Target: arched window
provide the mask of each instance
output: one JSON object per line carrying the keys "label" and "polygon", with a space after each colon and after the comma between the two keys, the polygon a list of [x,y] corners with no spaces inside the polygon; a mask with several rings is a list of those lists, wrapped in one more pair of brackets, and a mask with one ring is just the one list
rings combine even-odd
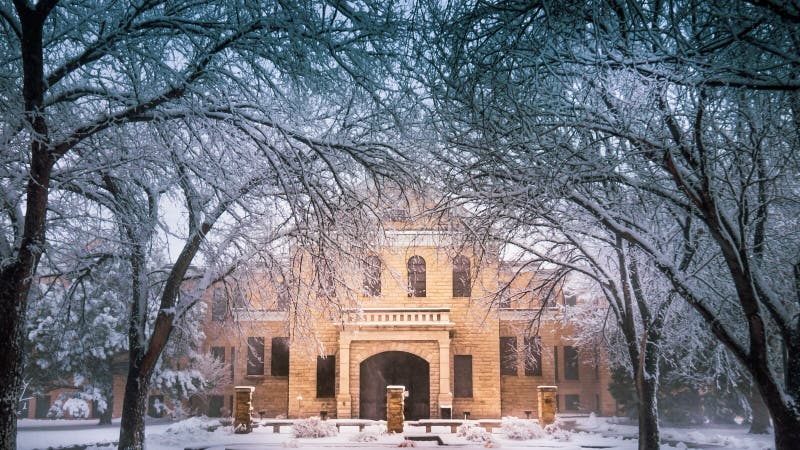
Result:
{"label": "arched window", "polygon": [[381,295],[381,277],[382,267],[380,257],[374,256],[368,256],[365,260],[363,286],[365,294],[371,296],[376,297]]}
{"label": "arched window", "polygon": [[408,275],[408,295],[415,297],[426,297],[426,261],[421,257],[416,255],[409,258],[407,263]]}
{"label": "arched window", "polygon": [[471,297],[471,286],[470,263],[469,259],[461,255],[458,255],[453,260],[453,266],[452,273],[453,277],[452,282],[453,297]]}

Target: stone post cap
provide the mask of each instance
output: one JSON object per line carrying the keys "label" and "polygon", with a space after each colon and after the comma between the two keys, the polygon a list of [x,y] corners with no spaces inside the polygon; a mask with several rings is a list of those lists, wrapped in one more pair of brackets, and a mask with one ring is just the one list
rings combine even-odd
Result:
{"label": "stone post cap", "polygon": [[246,391],[253,392],[255,389],[255,387],[251,386],[234,386],[234,390],[237,391]]}
{"label": "stone post cap", "polygon": [[401,385],[389,385],[388,384],[387,389],[398,389],[405,390],[405,386]]}

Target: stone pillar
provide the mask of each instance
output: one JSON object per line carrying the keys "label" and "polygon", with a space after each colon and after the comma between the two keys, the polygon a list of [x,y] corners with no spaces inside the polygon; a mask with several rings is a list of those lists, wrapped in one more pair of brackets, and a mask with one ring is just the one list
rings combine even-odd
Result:
{"label": "stone pillar", "polygon": [[443,408],[448,408],[452,411],[453,394],[450,389],[450,343],[449,334],[446,334],[444,338],[439,339],[440,376],[439,389],[438,407],[437,409],[440,415]]}
{"label": "stone pillar", "polygon": [[340,335],[338,360],[339,362],[339,391],[337,396],[336,413],[338,418],[352,418],[350,386],[350,346],[351,340]]}
{"label": "stone pillar", "polygon": [[557,402],[556,398],[557,394],[557,386],[537,386],[538,396],[538,413],[540,426],[545,426],[555,422],[555,418]]}
{"label": "stone pillar", "polygon": [[405,387],[398,385],[389,385],[387,388],[387,431],[391,433],[402,433],[404,424],[404,409]]}
{"label": "stone pillar", "polygon": [[252,430],[252,394],[255,388],[251,386],[234,386],[234,433],[250,433]]}

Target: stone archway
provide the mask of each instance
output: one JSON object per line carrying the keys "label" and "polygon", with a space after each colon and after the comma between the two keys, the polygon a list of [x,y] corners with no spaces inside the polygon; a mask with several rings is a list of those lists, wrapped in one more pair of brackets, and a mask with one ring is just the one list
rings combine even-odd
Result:
{"label": "stone archway", "polygon": [[387,351],[371,356],[360,363],[359,416],[364,419],[386,420],[386,385],[403,385],[410,392],[405,402],[404,415],[407,420],[430,419],[430,366],[426,360],[414,354],[400,351]]}

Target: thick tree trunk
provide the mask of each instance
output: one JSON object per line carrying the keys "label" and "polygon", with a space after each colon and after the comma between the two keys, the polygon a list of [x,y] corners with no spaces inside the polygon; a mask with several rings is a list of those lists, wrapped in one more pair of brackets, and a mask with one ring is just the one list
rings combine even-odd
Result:
{"label": "thick tree trunk", "polygon": [[100,415],[98,424],[101,425],[111,424],[113,416],[114,402],[113,357],[109,357],[106,361],[106,367],[103,394],[106,400],[106,408]]}
{"label": "thick tree trunk", "polygon": [[658,421],[657,388],[658,382],[651,380],[637,382],[637,392],[639,396],[640,403],[638,413],[638,429],[639,439],[638,450],[651,450],[660,448],[660,435]]}
{"label": "thick tree trunk", "polygon": [[747,399],[750,406],[752,418],[749,434],[766,434],[769,432],[770,422],[770,413],[767,407],[757,389],[751,382],[746,394]]}
{"label": "thick tree trunk", "polygon": [[800,441],[800,418],[796,415],[787,412],[782,414],[776,414],[773,410],[773,425],[775,433],[775,440],[776,450],[796,450]]}
{"label": "thick tree trunk", "polygon": [[22,32],[20,43],[23,68],[23,96],[25,103],[25,118],[33,137],[30,144],[30,171],[26,192],[25,214],[22,235],[15,259],[0,272],[0,340],[4,347],[0,355],[0,449],[15,449],[17,425],[16,414],[21,391],[24,356],[24,328],[29,290],[44,247],[45,225],[50,177],[55,160],[49,149],[47,124],[42,111],[44,92],[42,32],[44,21],[55,3],[47,1],[32,9],[21,3],[16,5]]}
{"label": "thick tree trunk", "polygon": [[144,439],[145,425],[144,421],[146,404],[149,382],[149,377],[144,377],[140,370],[138,362],[134,362],[131,358],[126,385],[124,396],[119,445],[119,450],[139,450],[144,448]]}
{"label": "thick tree trunk", "polygon": [[0,400],[0,448],[7,450],[16,449],[17,413],[22,384],[23,354],[24,339],[23,328],[27,302],[20,301],[20,297],[26,297],[19,292],[23,288],[26,294],[29,283],[15,283],[4,272],[0,281],[0,342],[3,342],[3,350],[0,354]]}

